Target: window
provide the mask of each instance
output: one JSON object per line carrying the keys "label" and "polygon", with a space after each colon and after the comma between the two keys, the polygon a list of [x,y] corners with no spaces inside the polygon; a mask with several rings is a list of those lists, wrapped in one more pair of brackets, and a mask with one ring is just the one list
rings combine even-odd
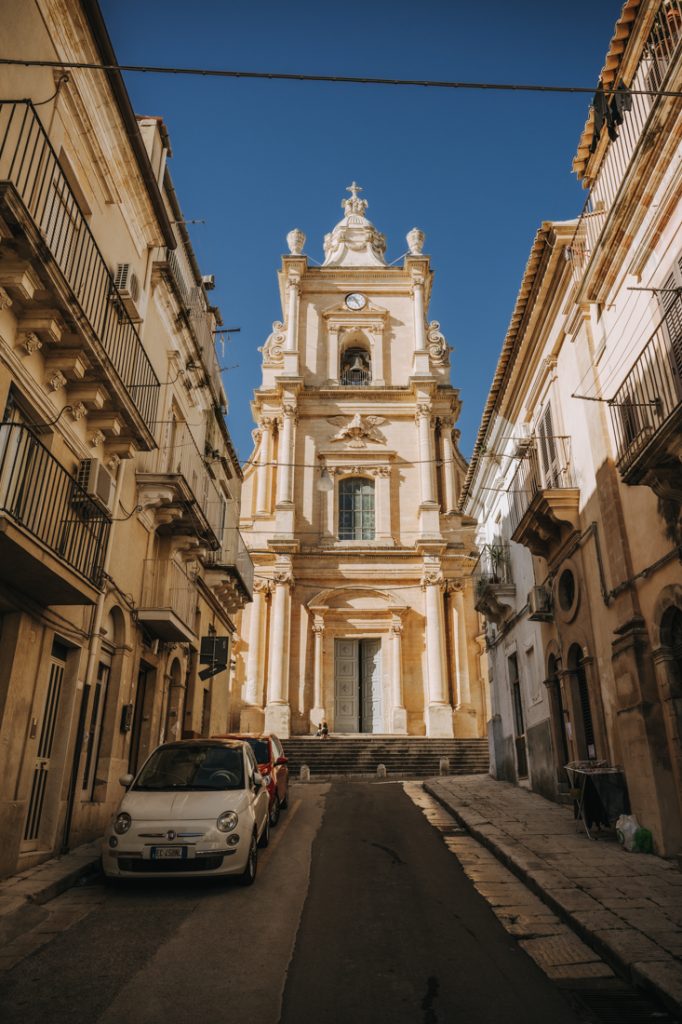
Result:
{"label": "window", "polygon": [[670,276],[663,283],[662,290],[659,294],[659,300],[664,317],[671,348],[671,359],[673,372],[677,374],[678,378],[682,377],[682,257],[679,257]]}
{"label": "window", "polygon": [[374,485],[373,481],[363,478],[348,478],[341,481],[339,485],[339,524],[338,535],[340,540],[373,540],[375,536],[375,518]]}

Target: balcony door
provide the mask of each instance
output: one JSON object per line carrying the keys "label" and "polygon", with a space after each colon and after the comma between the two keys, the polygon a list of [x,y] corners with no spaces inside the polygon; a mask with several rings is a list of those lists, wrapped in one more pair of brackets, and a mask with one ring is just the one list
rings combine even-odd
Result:
{"label": "balcony door", "polygon": [[41,691],[37,694],[36,707],[41,710],[32,720],[30,740],[34,746],[34,760],[29,792],[22,847],[22,852],[30,852],[48,844],[41,841],[48,810],[51,803],[50,794],[58,795],[58,787],[51,785],[54,771],[53,756],[59,719],[67,655],[67,648],[55,639],[52,644],[51,653],[43,676]]}

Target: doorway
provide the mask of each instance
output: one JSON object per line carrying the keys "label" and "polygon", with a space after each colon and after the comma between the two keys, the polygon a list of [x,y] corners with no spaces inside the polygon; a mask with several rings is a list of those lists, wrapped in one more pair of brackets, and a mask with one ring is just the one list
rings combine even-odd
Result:
{"label": "doorway", "polygon": [[346,640],[335,640],[335,708],[334,731],[345,733],[379,733],[383,731],[383,715],[381,685],[381,641],[377,639]]}

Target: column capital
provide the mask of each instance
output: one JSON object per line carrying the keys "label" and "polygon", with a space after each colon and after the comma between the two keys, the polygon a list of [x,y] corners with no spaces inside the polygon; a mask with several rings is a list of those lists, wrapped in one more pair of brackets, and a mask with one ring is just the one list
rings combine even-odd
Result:
{"label": "column capital", "polygon": [[253,584],[253,590],[254,594],[262,595],[263,597],[267,597],[270,593],[272,588],[271,585],[271,581],[263,578],[255,578]]}
{"label": "column capital", "polygon": [[312,629],[313,633],[317,636],[323,635],[325,629],[325,625],[324,620],[320,615],[315,615],[313,622]]}
{"label": "column capital", "polygon": [[421,579],[420,584],[421,588],[425,590],[430,587],[438,587],[441,591],[445,589],[445,581],[442,573],[440,569],[430,569],[425,571]]}
{"label": "column capital", "polygon": [[417,403],[415,411],[415,418],[417,422],[423,418],[431,419],[432,405],[431,401],[422,401]]}
{"label": "column capital", "polygon": [[287,402],[282,405],[282,414],[285,419],[292,419],[296,424],[298,420],[298,412],[297,405],[292,402]]}

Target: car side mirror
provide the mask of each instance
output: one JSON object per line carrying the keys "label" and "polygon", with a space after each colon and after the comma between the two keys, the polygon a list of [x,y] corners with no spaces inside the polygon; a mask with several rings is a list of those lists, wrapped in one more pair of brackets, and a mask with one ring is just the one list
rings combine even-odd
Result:
{"label": "car side mirror", "polygon": [[278,766],[282,766],[288,764],[288,758],[285,756],[281,756],[275,761],[275,765]]}
{"label": "car side mirror", "polygon": [[265,785],[265,781],[259,770],[255,769],[252,776],[254,785],[258,788]]}
{"label": "car side mirror", "polygon": [[119,781],[120,785],[127,789],[128,789],[134,780],[134,776],[128,773],[120,776]]}

